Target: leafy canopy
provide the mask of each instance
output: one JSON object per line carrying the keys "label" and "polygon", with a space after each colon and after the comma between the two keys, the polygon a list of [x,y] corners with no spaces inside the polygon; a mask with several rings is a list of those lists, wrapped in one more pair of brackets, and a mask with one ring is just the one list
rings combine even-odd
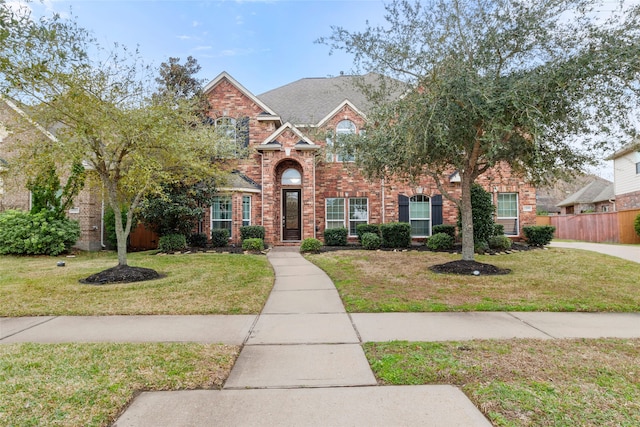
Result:
{"label": "leafy canopy", "polygon": [[[418,1],[396,0],[386,6],[386,26],[368,26],[364,31],[354,32],[335,26],[331,36],[319,41],[354,55],[357,72],[374,72],[382,76],[376,85],[361,85],[373,106],[367,115],[369,123],[365,135],[354,142],[357,163],[370,176],[393,176],[415,180],[425,176],[434,178],[442,193],[458,204],[462,212],[463,232],[463,259],[473,259],[472,230],[470,194],[472,184],[480,175],[496,166],[507,167],[534,183],[569,175],[599,160],[604,150],[614,149],[611,142],[635,133],[635,112],[638,106],[638,74],[640,70],[640,7],[618,8],[606,19],[600,12],[600,3],[593,0],[445,0]],[[440,179],[453,171],[460,173],[462,196],[448,194]],[[399,91],[404,95],[390,100],[390,95]]]}

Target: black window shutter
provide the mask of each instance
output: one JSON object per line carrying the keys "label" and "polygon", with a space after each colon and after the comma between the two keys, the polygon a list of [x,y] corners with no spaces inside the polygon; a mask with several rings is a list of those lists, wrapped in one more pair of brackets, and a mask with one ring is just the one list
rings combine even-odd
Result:
{"label": "black window shutter", "polygon": [[243,148],[247,148],[249,145],[249,117],[242,117],[238,122],[238,127],[237,131],[238,135],[238,141],[242,146]]}
{"label": "black window shutter", "polygon": [[399,194],[398,197],[398,203],[399,219],[398,217],[399,222],[409,222],[409,197],[405,196],[406,195]]}
{"label": "black window shutter", "polygon": [[432,225],[439,225],[443,224],[443,200],[442,195],[435,195],[431,198],[432,220]]}

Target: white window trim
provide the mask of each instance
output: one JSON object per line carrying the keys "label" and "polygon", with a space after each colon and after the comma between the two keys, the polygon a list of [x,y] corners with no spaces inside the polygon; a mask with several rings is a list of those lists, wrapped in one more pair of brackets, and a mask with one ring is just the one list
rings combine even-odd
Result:
{"label": "white window trim", "polygon": [[[325,201],[325,229],[329,229],[329,223],[334,224],[338,223],[340,221],[338,220],[329,220],[328,217],[328,205],[327,201],[330,200],[342,200],[343,202],[342,223],[342,227],[345,227],[345,223],[346,219],[345,210],[346,203],[345,202],[345,198],[336,197],[334,198],[326,198]],[[332,227],[335,228],[340,228],[338,227]]]}
{"label": "white window trim", "polygon": [[[251,214],[252,208],[252,200],[251,196],[246,195],[242,195],[242,225],[245,226],[250,226],[252,222]],[[248,218],[245,218],[245,200],[248,200]],[[247,222],[246,224],[244,223]]]}
{"label": "white window trim", "polygon": [[[432,232],[432,204],[431,197],[426,196],[417,194],[419,195],[410,196],[409,201],[409,224],[411,225],[413,221],[429,221],[428,234],[426,235],[411,235],[412,238],[422,238],[431,236]],[[425,218],[419,217],[411,217],[411,204],[416,202],[412,201],[412,199],[417,196],[421,196],[426,199],[429,204],[429,217]]]}
{"label": "white window trim", "polygon": [[[497,193],[496,206],[496,220],[516,220],[515,234],[511,234],[505,233],[506,236],[519,236],[520,231],[519,208],[519,192],[503,192]],[[505,194],[514,194],[516,198],[515,203],[516,201],[516,217],[512,216],[506,217],[499,216],[499,204],[500,196]]]}
{"label": "white window trim", "polygon": [[230,231],[229,235],[229,239],[231,239],[233,234],[233,211],[234,213],[233,204],[233,197],[229,195],[229,196],[222,195],[220,196],[214,196],[220,198],[227,198],[230,202],[231,207],[230,218],[228,219],[215,219],[214,216],[213,204],[210,209],[210,227],[212,231],[217,228],[213,226],[214,222],[223,223],[221,222],[230,223],[229,231]]}
{"label": "white window trim", "polygon": [[[353,198],[349,198],[347,210],[348,214],[349,221],[348,228],[348,235],[352,237],[357,236],[356,230],[358,226],[353,227],[354,231],[353,235],[351,232],[352,226],[351,228],[351,223],[364,223],[369,224],[369,201],[367,197],[355,197]],[[351,208],[353,200],[365,200],[366,204],[365,203],[366,211],[366,219],[357,218],[359,219],[351,218]]]}

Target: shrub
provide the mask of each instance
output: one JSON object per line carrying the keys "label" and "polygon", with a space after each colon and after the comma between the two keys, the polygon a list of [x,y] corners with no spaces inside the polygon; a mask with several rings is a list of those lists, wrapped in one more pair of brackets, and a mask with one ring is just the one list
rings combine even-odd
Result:
{"label": "shrub", "polygon": [[360,242],[362,242],[362,238],[363,234],[367,233],[371,233],[375,234],[379,236],[380,234],[380,225],[378,224],[358,224],[356,227],[356,233]]}
{"label": "shrub", "polygon": [[457,228],[453,225],[446,224],[443,224],[439,225],[434,225],[432,228],[432,234],[434,235],[442,233],[444,233],[450,236],[454,239],[455,239],[455,228]]}
{"label": "shrub", "polygon": [[640,214],[638,214],[635,219],[634,223],[634,227],[636,234],[640,236]]}
{"label": "shrub", "polygon": [[159,238],[159,244],[158,249],[163,252],[173,252],[180,251],[186,249],[186,237],[182,234],[168,234]]}
{"label": "shrub", "polygon": [[33,214],[16,210],[11,210],[0,213],[0,254],[29,255],[57,255],[69,250],[77,241],[80,235],[80,229],[77,221],[72,221],[66,218],[57,218],[49,212],[43,211]]}
{"label": "shrub", "polygon": [[504,225],[495,223],[494,226],[494,231],[493,236],[504,236]]}
{"label": "shrub", "polygon": [[411,228],[409,223],[403,223],[389,223],[380,225],[380,231],[382,239],[382,246],[389,248],[405,248],[410,246],[411,242]]}
{"label": "shrub", "polygon": [[307,238],[303,240],[303,241],[300,248],[300,252],[319,252],[323,245],[321,241],[317,239],[313,238]]}
{"label": "shrub", "polygon": [[434,250],[447,250],[452,248],[454,243],[454,239],[449,233],[437,233],[433,235],[427,240],[426,245],[429,249]]}
{"label": "shrub", "polygon": [[528,243],[533,246],[544,246],[550,243],[553,238],[553,235],[555,231],[555,226],[527,226],[522,228]]}
{"label": "shrub", "polygon": [[248,239],[260,239],[264,240],[265,236],[265,228],[262,226],[253,225],[255,226],[242,226],[240,229],[241,241]]}
{"label": "shrub", "polygon": [[491,249],[500,250],[507,250],[511,249],[512,245],[512,240],[506,236],[502,235],[497,235],[490,238],[488,244]]}
{"label": "shrub", "polygon": [[487,242],[476,242],[478,243],[474,243],[474,252],[481,255],[488,251],[489,250],[489,246]]}
{"label": "shrub", "polygon": [[367,250],[375,250],[380,248],[382,241],[379,235],[376,233],[367,232],[362,234],[361,241],[363,248]]}
{"label": "shrub", "polygon": [[224,247],[228,245],[228,241],[230,236],[230,233],[228,229],[218,228],[220,229],[213,229],[211,232],[211,243],[213,247]]}
{"label": "shrub", "polygon": [[265,248],[263,239],[259,238],[247,238],[242,241],[242,249],[246,251],[263,251]]}
{"label": "shrub", "polygon": [[347,246],[347,229],[343,227],[341,228],[325,229],[324,234],[324,241],[327,246]]}
{"label": "shrub", "polygon": [[188,242],[189,241],[190,246],[195,247],[205,247],[207,243],[207,235],[203,233],[194,233],[189,236]]}

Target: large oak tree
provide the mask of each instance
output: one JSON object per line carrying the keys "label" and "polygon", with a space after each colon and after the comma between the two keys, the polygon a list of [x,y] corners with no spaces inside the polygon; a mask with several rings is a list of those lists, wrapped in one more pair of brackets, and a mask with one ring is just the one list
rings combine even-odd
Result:
{"label": "large oak tree", "polygon": [[[386,5],[386,26],[369,26],[361,33],[334,26],[332,35],[319,41],[354,55],[357,72],[374,72],[397,79],[405,94],[391,102],[385,101],[391,91],[397,90],[392,79],[381,80],[379,85],[362,87],[376,106],[369,114],[366,134],[353,143],[358,165],[370,176],[392,176],[417,180],[426,176],[432,177],[443,193],[459,206],[462,216],[463,260],[474,260],[471,187],[475,180],[490,168],[504,164],[534,184],[573,173],[601,159],[604,151],[633,134],[638,104],[638,78],[640,70],[640,9],[636,6],[625,10],[608,2],[605,6],[594,0],[440,0],[410,2],[399,0]],[[447,193],[441,181],[450,171],[457,171],[461,178],[461,198]]]}

